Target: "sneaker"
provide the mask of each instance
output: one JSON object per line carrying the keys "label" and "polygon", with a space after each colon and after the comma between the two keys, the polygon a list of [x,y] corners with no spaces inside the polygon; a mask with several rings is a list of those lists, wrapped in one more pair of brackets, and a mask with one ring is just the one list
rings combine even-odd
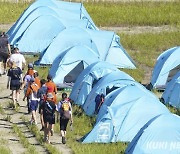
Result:
{"label": "sneaker", "polygon": [[65,137],[62,137],[62,143],[65,144],[66,144],[66,141]]}
{"label": "sneaker", "polygon": [[40,130],[40,131],[44,131],[44,127],[43,126]]}
{"label": "sneaker", "polygon": [[52,137],[54,133],[54,130],[52,129],[50,131]]}
{"label": "sneaker", "polygon": [[7,71],[5,70],[4,69],[3,75],[6,75]]}
{"label": "sneaker", "polygon": [[35,120],[31,120],[29,121],[31,126],[32,124],[33,126],[34,121]]}

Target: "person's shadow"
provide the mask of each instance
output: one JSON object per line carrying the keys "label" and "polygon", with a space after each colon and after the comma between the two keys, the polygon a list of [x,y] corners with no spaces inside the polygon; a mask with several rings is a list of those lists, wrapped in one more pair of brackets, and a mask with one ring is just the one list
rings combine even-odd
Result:
{"label": "person's shadow", "polygon": [[9,95],[8,96],[0,97],[0,99],[11,99]]}

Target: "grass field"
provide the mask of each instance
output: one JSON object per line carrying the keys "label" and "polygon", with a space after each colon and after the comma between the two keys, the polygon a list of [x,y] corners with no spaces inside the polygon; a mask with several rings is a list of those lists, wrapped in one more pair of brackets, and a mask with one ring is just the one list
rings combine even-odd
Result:
{"label": "grass field", "polygon": [[[108,26],[126,26],[130,27],[137,26],[162,26],[167,25],[175,27],[179,30],[175,31],[154,33],[129,34],[121,33],[117,33],[121,38],[121,43],[126,50],[136,63],[138,68],[135,70],[123,70],[129,73],[136,81],[140,82],[144,79],[146,71],[144,65],[148,68],[153,68],[155,64],[157,58],[160,53],[169,48],[179,45],[180,39],[180,2],[142,2],[131,2],[125,3],[121,2],[113,3],[105,3],[101,2],[95,3],[84,3],[84,5],[87,10],[97,26],[101,27]],[[85,115],[82,110],[75,106],[73,107],[74,111],[74,131],[68,131],[68,139],[67,144],[73,149],[74,153],[83,154],[85,153],[90,154],[95,153],[99,154],[124,153],[128,143],[95,144],[82,144],[76,141],[79,139],[91,130],[93,127],[95,120],[94,118],[90,118]],[[29,5],[29,3],[18,3],[20,4],[4,3],[0,2],[0,23],[11,23],[16,21],[20,15]],[[39,72],[41,78],[46,78],[49,68],[40,68],[36,67],[35,69]],[[38,57],[28,56],[26,61],[31,62],[35,61]],[[180,111],[173,108],[169,107],[170,111],[179,115],[180,115]],[[59,132],[59,124],[56,124],[56,132]],[[8,153],[8,149],[4,149],[6,153]],[[0,147],[1,150],[4,147]]]}

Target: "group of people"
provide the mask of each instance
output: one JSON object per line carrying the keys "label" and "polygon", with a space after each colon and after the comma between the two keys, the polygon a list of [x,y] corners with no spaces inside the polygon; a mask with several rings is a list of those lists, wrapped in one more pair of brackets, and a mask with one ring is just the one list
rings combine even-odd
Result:
{"label": "group of people", "polygon": [[38,76],[39,76],[37,71],[34,68],[32,63],[28,63],[28,69],[23,78],[22,75],[22,71],[20,67],[17,67],[16,63],[14,61],[10,61],[11,65],[9,70],[8,71],[7,76],[8,74],[8,80],[7,89],[9,86],[9,82],[11,91],[12,89],[12,93],[13,107],[19,106],[18,102],[19,98],[20,90],[24,90],[24,94],[23,101],[27,100],[27,103],[28,113],[31,113],[31,118],[30,123],[36,125],[37,123],[37,119],[36,115],[39,107],[39,111],[41,124],[42,126],[41,131],[44,131],[44,140],[46,143],[50,143],[49,137],[50,138],[54,133],[54,129],[53,129],[55,122],[55,112],[59,112],[60,116],[60,130],[62,138],[62,143],[65,144],[66,142],[66,131],[67,125],[70,119],[72,125],[73,120],[72,119],[72,109],[71,105],[70,100],[67,96],[66,92],[62,94],[62,100],[59,102],[57,102],[56,93],[57,95],[57,89],[56,85],[52,80],[52,76],[48,73],[47,80],[43,79],[40,80]]}
{"label": "group of people", "polygon": [[[66,131],[67,125],[69,121],[73,122],[72,117],[72,107],[69,99],[66,93],[62,93],[62,100],[57,103],[57,89],[56,85],[52,80],[52,76],[48,73],[47,80],[43,79],[40,80],[38,72],[35,70],[33,64],[31,63],[28,64],[27,72],[23,76],[23,72],[26,65],[26,61],[23,55],[20,53],[18,48],[13,48],[13,51],[11,51],[7,36],[3,32],[0,37],[0,61],[3,65],[4,69],[2,73],[0,71],[0,75],[7,74],[8,78],[7,84],[7,88],[11,90],[12,100],[12,108],[15,108],[19,106],[19,96],[22,89],[24,93],[23,101],[27,100],[28,113],[31,113],[31,118],[29,123],[37,125],[37,119],[36,115],[39,110],[41,124],[42,126],[41,131],[44,131],[44,140],[46,143],[50,143],[49,138],[55,133],[53,128],[55,123],[55,113],[60,114],[60,131],[62,138],[62,143],[65,144],[66,142]],[[7,66],[10,67],[7,72]]]}

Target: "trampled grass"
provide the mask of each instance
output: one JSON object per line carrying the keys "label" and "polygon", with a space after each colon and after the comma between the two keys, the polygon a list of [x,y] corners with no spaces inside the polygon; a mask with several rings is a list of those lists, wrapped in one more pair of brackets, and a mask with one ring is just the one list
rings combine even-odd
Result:
{"label": "trampled grass", "polygon": [[0,153],[5,154],[11,154],[11,153],[10,149],[6,146],[1,145],[0,148]]}

